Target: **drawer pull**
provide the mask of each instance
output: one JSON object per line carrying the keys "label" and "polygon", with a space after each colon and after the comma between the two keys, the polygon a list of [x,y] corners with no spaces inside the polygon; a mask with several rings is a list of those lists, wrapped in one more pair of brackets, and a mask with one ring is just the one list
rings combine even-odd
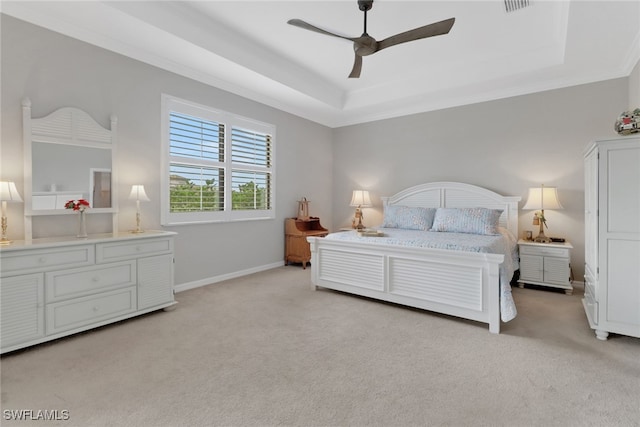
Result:
{"label": "drawer pull", "polygon": [[136,246],[136,251],[140,252],[142,249],[140,246]]}
{"label": "drawer pull", "polygon": [[92,312],[97,312],[99,311],[99,307],[98,306],[94,306],[92,310],[94,311]]}
{"label": "drawer pull", "polygon": [[92,282],[96,283],[100,281],[100,278],[96,276],[95,276],[92,278]]}
{"label": "drawer pull", "polygon": [[40,264],[44,264],[46,263],[46,259],[45,257],[41,257],[38,259],[38,263]]}

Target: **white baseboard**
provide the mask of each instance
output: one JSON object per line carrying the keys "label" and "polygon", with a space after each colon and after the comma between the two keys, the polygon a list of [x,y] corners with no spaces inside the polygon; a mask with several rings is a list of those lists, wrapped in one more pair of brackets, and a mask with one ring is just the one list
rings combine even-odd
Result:
{"label": "white baseboard", "polygon": [[264,271],[283,266],[285,262],[281,261],[276,263],[261,266],[222,275],[212,277],[190,282],[180,284],[174,286],[175,293],[185,291],[231,279],[248,275]]}

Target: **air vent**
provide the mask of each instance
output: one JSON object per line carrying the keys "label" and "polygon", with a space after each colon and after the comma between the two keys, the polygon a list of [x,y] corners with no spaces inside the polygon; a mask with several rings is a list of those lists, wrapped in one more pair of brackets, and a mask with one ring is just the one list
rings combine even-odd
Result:
{"label": "air vent", "polygon": [[513,12],[515,11],[529,6],[530,4],[529,0],[504,0],[505,8],[507,13]]}

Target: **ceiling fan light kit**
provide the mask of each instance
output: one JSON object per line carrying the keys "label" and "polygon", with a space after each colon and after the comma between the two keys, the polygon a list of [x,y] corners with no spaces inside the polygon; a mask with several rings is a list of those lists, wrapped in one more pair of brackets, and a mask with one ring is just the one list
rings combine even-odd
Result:
{"label": "ceiling fan light kit", "polygon": [[360,37],[348,37],[336,34],[319,28],[299,19],[292,19],[288,21],[288,24],[319,33],[352,41],[355,55],[354,65],[348,78],[359,78],[361,73],[362,65],[362,57],[370,55],[388,47],[403,43],[449,33],[455,21],[455,17],[417,28],[392,36],[380,41],[378,41],[367,33],[367,12],[373,7],[373,0],[358,0],[357,2],[360,10],[364,12],[364,31]]}

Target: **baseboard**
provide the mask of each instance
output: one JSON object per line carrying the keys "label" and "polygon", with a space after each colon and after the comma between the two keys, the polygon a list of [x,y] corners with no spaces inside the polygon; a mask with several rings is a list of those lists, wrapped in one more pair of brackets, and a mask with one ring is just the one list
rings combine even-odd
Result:
{"label": "baseboard", "polygon": [[227,280],[252,274],[283,266],[285,262],[281,261],[276,263],[261,266],[222,275],[207,278],[195,281],[180,284],[174,286],[174,292],[177,293],[216,283]]}

